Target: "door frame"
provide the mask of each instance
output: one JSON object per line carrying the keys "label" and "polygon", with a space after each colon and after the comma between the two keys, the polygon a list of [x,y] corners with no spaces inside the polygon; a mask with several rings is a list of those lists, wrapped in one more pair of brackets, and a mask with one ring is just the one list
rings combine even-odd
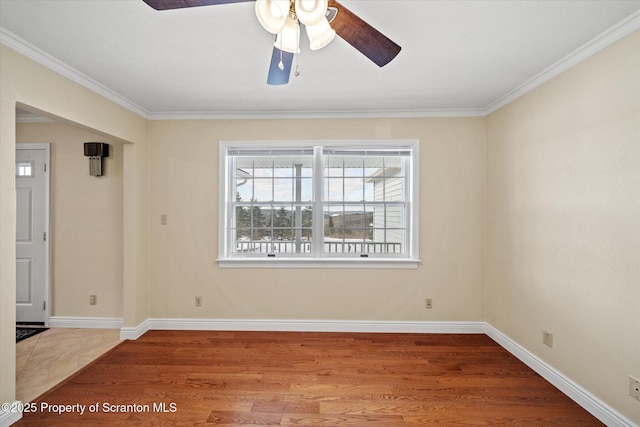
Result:
{"label": "door frame", "polygon": [[45,315],[45,326],[49,326],[49,319],[51,315],[51,270],[50,266],[51,262],[51,248],[52,236],[50,228],[50,203],[51,169],[51,143],[15,143],[15,151],[28,149],[35,150],[45,150],[45,159],[46,169],[45,173],[44,206],[44,218],[45,222],[44,226],[46,234],[44,261],[44,299],[46,304]]}

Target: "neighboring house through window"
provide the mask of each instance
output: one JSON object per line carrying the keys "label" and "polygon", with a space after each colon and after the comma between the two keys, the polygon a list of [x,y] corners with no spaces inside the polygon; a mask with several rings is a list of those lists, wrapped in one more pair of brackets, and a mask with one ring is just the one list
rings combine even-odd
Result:
{"label": "neighboring house through window", "polygon": [[418,265],[418,141],[376,141],[220,142],[220,178],[221,182],[219,263],[224,267],[387,267],[410,268]]}

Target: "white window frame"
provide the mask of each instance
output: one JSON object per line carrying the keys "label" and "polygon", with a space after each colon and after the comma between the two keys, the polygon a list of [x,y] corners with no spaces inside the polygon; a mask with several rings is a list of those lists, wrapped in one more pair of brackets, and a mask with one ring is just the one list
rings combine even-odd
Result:
{"label": "white window frame", "polygon": [[[219,141],[219,180],[218,263],[221,268],[395,268],[417,268],[420,262],[419,253],[419,161],[420,157],[418,140],[304,140],[300,141]],[[232,175],[229,167],[228,154],[229,150],[246,149],[254,149],[263,150],[268,147],[273,149],[313,147],[315,153],[327,148],[350,148],[375,150],[377,148],[409,148],[412,154],[409,163],[406,194],[407,199],[406,210],[406,253],[401,256],[379,255],[363,257],[343,256],[322,253],[322,239],[317,237],[318,230],[322,230],[322,209],[314,209],[314,238],[315,256],[290,254],[283,256],[244,256],[232,253],[231,230],[231,223],[233,216],[233,201],[235,197]],[[314,176],[313,196],[315,202],[322,199],[324,179]],[[322,170],[322,155],[316,155],[314,159],[314,170]]]}

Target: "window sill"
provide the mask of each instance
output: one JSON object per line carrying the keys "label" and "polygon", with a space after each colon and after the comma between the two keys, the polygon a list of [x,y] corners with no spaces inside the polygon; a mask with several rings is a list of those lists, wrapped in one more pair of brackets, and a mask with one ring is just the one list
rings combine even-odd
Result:
{"label": "window sill", "polygon": [[245,258],[224,258],[216,260],[220,268],[280,268],[303,269],[322,269],[326,268],[335,269],[416,269],[421,261],[418,259],[374,258],[364,258],[360,259],[346,258],[296,259],[292,258],[253,258],[249,259]]}

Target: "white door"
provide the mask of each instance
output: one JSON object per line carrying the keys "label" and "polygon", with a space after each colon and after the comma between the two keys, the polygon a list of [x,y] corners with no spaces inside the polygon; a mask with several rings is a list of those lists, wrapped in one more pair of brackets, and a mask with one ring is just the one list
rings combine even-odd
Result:
{"label": "white door", "polygon": [[16,322],[47,322],[48,272],[48,221],[49,149],[41,144],[16,144],[16,285]]}

